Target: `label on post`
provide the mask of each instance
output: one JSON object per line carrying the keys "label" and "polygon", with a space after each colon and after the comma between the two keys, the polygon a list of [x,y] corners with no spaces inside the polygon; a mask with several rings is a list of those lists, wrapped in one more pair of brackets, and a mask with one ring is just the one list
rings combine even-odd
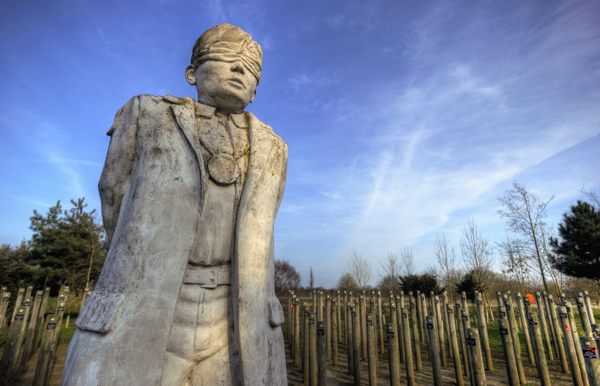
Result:
{"label": "label on post", "polygon": [[47,329],[50,330],[55,329],[56,327],[56,323],[54,322],[49,322],[47,325]]}
{"label": "label on post", "polygon": [[466,342],[468,346],[476,346],[476,339],[474,338],[466,338]]}
{"label": "label on post", "polygon": [[507,328],[500,328],[499,331],[500,335],[506,336],[509,333]]}

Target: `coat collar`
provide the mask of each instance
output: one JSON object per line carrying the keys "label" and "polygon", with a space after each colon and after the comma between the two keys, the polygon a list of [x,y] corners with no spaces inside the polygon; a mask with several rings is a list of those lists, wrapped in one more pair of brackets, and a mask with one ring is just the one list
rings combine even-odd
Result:
{"label": "coat collar", "polygon": [[[199,102],[195,102],[195,111],[196,115],[204,118],[211,119],[215,115],[216,109],[215,107],[203,104]],[[245,112],[235,113],[228,114],[231,120],[237,128],[242,128],[246,127]]]}

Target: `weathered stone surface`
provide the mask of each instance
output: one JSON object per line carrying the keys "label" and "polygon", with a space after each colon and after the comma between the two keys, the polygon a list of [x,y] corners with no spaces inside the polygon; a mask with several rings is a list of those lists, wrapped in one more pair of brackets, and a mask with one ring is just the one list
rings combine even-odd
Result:
{"label": "weathered stone surface", "polygon": [[253,99],[260,76],[262,51],[247,33],[232,25],[222,24],[209,30],[198,39],[186,75],[186,80],[198,90],[198,99],[143,95],[132,98],[117,114],[109,133],[111,141],[99,185],[103,219],[110,247],[103,270],[76,323],[78,328],[70,345],[62,385],[211,385],[287,385],[282,331],[283,312],[274,292],[273,226],[285,184],[288,146],[269,127],[243,108]]}

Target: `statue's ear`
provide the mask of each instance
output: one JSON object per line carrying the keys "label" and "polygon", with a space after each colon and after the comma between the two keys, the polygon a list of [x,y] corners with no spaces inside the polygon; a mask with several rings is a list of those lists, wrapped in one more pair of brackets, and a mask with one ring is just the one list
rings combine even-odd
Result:
{"label": "statue's ear", "polygon": [[195,68],[191,65],[187,67],[185,71],[185,77],[187,82],[191,85],[196,85],[197,79],[196,80],[195,70],[194,72]]}

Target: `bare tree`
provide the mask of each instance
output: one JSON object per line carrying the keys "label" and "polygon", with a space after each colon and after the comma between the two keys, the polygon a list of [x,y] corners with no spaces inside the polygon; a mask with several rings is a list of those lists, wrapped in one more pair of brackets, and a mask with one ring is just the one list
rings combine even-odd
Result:
{"label": "bare tree", "polygon": [[[473,276],[482,290],[483,301],[487,310],[490,309],[487,294],[487,287],[491,274],[491,269],[494,261],[492,252],[489,246],[489,241],[481,235],[474,222],[471,218],[462,231],[463,235],[460,244],[461,252],[464,264],[468,271],[471,271]],[[488,315],[493,318],[493,313]]]}
{"label": "bare tree", "polygon": [[476,225],[472,219],[470,219],[462,231],[462,238],[460,244],[463,262],[467,270],[473,271],[473,273],[480,285],[485,285],[485,283],[494,261],[492,252],[489,246],[489,241],[481,235]]}
{"label": "bare tree", "polygon": [[542,280],[544,290],[549,291],[546,275],[546,270],[550,265],[548,261],[546,229],[547,225],[544,221],[547,215],[546,209],[552,198],[546,201],[541,200],[539,197],[531,193],[522,185],[515,182],[512,188],[506,191],[503,197],[499,199],[503,207],[498,213],[503,218],[505,218],[509,229],[521,238],[523,249],[526,255],[535,260],[537,266],[537,270]]}
{"label": "bare tree", "polygon": [[391,252],[388,252],[386,257],[380,261],[382,271],[380,283],[379,281],[378,286],[385,293],[392,291],[398,291],[400,288],[400,264],[397,256]]}
{"label": "bare tree", "polygon": [[400,256],[402,271],[403,276],[413,275],[415,273],[414,260],[412,251],[410,247],[404,246],[400,252]]}
{"label": "bare tree", "polygon": [[295,268],[289,261],[285,260],[275,260],[275,287],[276,293],[281,294],[288,290],[293,289],[300,287],[301,279],[300,275]]}
{"label": "bare tree", "polygon": [[443,233],[437,233],[433,246],[438,263],[444,282],[444,284],[450,294],[454,294],[457,282],[458,282],[458,273],[456,267],[456,255],[454,247],[449,241]]}
{"label": "bare tree", "polygon": [[510,239],[508,235],[505,240],[496,244],[503,258],[502,262],[504,267],[502,272],[517,281],[521,293],[524,293],[526,289],[526,284],[530,278],[531,266],[530,268],[529,260],[523,251],[522,243],[518,240],[514,239]]}
{"label": "bare tree", "polygon": [[372,274],[371,267],[368,261],[363,257],[355,252],[352,253],[350,260],[350,273],[360,288],[366,287],[370,280]]}
{"label": "bare tree", "polygon": [[400,275],[400,264],[397,256],[391,252],[388,252],[386,257],[380,261],[382,272],[381,277],[396,277]]}
{"label": "bare tree", "polygon": [[345,273],[339,277],[336,288],[340,290],[345,290],[354,291],[358,289],[359,289],[359,287],[356,281],[352,275],[353,274],[347,273]]}

